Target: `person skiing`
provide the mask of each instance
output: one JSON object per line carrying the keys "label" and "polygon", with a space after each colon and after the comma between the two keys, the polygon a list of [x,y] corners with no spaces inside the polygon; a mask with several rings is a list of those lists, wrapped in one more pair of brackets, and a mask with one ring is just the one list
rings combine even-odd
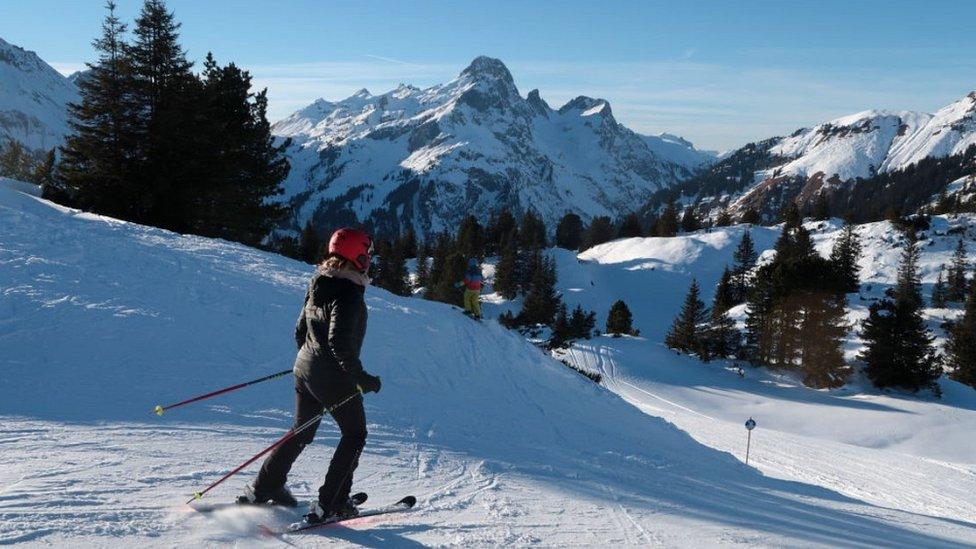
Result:
{"label": "person skiing", "polygon": [[[367,436],[362,394],[381,391],[381,379],[365,371],[359,357],[367,325],[367,310],[363,294],[370,281],[367,275],[372,249],[372,237],[360,230],[342,227],[332,235],[328,247],[328,255],[311,279],[295,331],[298,352],[294,365],[296,400],[295,426],[302,425],[328,408],[342,433],[317,498],[304,520],[313,525],[328,518],[349,518],[358,514],[357,508],[349,498],[355,470]],[[316,423],[275,449],[264,462],[253,484],[246,487],[240,503],[271,503],[296,507],[298,503],[286,487],[287,476],[294,462],[306,446],[312,442],[320,422]]]}
{"label": "person skiing", "polygon": [[482,286],[483,278],[479,264],[476,258],[471,258],[468,263],[468,267],[465,273],[462,281],[457,284],[458,287],[465,287],[463,301],[465,313],[476,319],[481,319],[480,295]]}

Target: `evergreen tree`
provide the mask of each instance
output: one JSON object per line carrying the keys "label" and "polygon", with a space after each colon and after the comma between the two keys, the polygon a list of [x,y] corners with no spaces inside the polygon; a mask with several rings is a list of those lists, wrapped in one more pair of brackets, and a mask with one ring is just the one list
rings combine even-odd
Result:
{"label": "evergreen tree", "polygon": [[960,382],[976,387],[976,282],[970,286],[966,303],[965,312],[962,318],[958,319],[951,328],[946,346],[948,367],[950,365],[952,378]]}
{"label": "evergreen tree", "polygon": [[0,142],[0,175],[14,179],[26,181],[31,169],[31,159],[25,148],[17,141],[10,140],[6,145]]}
{"label": "evergreen tree", "polygon": [[784,224],[783,232],[777,244],[777,253],[774,260],[758,269],[749,297],[747,310],[746,335],[750,359],[754,364],[781,369],[796,369],[803,373],[805,384],[816,387],[833,387],[842,384],[850,370],[844,362],[841,347],[847,328],[844,315],[845,298],[842,281],[830,262],[816,254],[807,231],[800,226],[790,227]]}
{"label": "evergreen tree", "polygon": [[909,236],[898,271],[898,283],[892,294],[894,299],[886,298],[870,306],[868,319],[864,321],[861,335],[866,347],[858,357],[865,362],[865,373],[877,387],[898,387],[915,391],[932,385],[941,373],[940,361],[932,345],[933,337],[926,328],[921,313],[921,299],[919,277],[917,267],[919,251],[913,231]]}
{"label": "evergreen tree", "polygon": [[618,300],[611,306],[606,323],[606,333],[617,336],[622,334],[629,335],[635,334],[632,324],[633,319],[632,314],[629,308],[623,300]]}
{"label": "evergreen tree", "polygon": [[639,218],[636,213],[630,213],[622,220],[618,229],[617,236],[619,238],[629,238],[642,236],[643,232]]}
{"label": "evergreen tree", "polygon": [[586,311],[578,304],[573,310],[569,318],[570,330],[571,336],[575,339],[590,339],[596,322],[596,314],[592,311]]}
{"label": "evergreen tree", "polygon": [[551,332],[551,336],[548,342],[548,349],[565,348],[572,338],[570,320],[567,312],[567,308],[564,303],[560,303],[553,324]]}
{"label": "evergreen tree", "polygon": [[584,241],[584,250],[592,247],[612,240],[614,236],[612,223],[609,217],[605,216],[597,216],[592,219],[590,224],[587,229]]}
{"label": "evergreen tree", "polygon": [[59,192],[68,197],[73,204],[85,209],[119,218],[142,221],[139,207],[148,191],[140,177],[140,171],[135,164],[139,159],[136,150],[140,127],[144,125],[143,115],[133,98],[134,79],[132,65],[124,38],[126,26],[115,16],[115,2],[107,1],[106,6],[108,13],[102,23],[101,36],[91,43],[98,56],[96,63],[88,63],[89,75],[77,82],[80,102],[68,104],[68,124],[72,131],[66,138],[57,175]]}
{"label": "evergreen tree", "polygon": [[45,155],[43,160],[35,165],[32,171],[29,181],[41,186],[43,191],[47,195],[52,191],[55,184],[56,158],[56,153],[55,149],[51,149]]}
{"label": "evergreen tree", "polygon": [[459,227],[456,243],[458,253],[466,257],[471,258],[483,259],[484,249],[484,230],[473,215],[468,215],[462,222]]}
{"label": "evergreen tree", "polygon": [[505,239],[511,235],[513,230],[517,232],[517,223],[514,217],[508,209],[502,209],[497,215],[493,214],[486,229],[486,247],[485,251],[487,255],[500,255],[502,251]]}
{"label": "evergreen tree", "polygon": [[709,314],[708,310],[700,298],[700,290],[697,280],[693,280],[687,294],[681,311],[674,321],[665,338],[665,344],[670,348],[687,353],[694,353],[705,354],[701,358],[706,361],[710,358],[706,352],[705,339]]}
{"label": "evergreen tree", "polygon": [[[186,191],[179,193],[186,197],[187,220],[183,222],[186,230],[205,236],[218,237],[257,246],[288,211],[280,202],[268,200],[281,193],[280,184],[288,174],[290,166],[283,154],[288,142],[276,145],[267,118],[267,91],[253,92],[251,75],[232,64],[221,67],[209,53],[204,62],[197,116],[198,127],[194,133],[193,151],[183,150],[181,155],[186,165],[195,165],[192,173],[186,173]],[[186,118],[192,114],[184,111],[173,115]],[[195,125],[191,120],[178,122],[186,126]]]}
{"label": "evergreen tree", "polygon": [[557,310],[561,301],[555,290],[556,278],[555,264],[553,260],[543,255],[540,250],[533,253],[530,270],[532,274],[531,285],[523,303],[522,309],[518,316],[519,322],[524,325],[552,324]]}
{"label": "evergreen tree", "polygon": [[830,259],[842,280],[844,284],[844,288],[847,293],[857,292],[860,287],[860,272],[859,261],[862,251],[862,247],[853,225],[846,223],[838,239],[832,249]]}
{"label": "evergreen tree", "polygon": [[947,301],[962,303],[966,299],[967,289],[967,281],[966,277],[967,267],[967,258],[966,249],[963,240],[960,239],[954,252],[948,272],[947,283],[947,293],[946,297]]}
{"label": "evergreen tree", "polygon": [[799,228],[802,223],[802,217],[800,213],[798,205],[794,202],[790,201],[784,208],[782,214],[782,220],[785,224],[786,228],[791,229]]}
{"label": "evergreen tree", "polygon": [[748,293],[749,280],[749,274],[758,259],[758,255],[756,251],[749,231],[745,231],[742,236],[733,256],[735,263],[732,271],[733,303],[737,304],[745,301]]}
{"label": "evergreen tree", "polygon": [[679,227],[679,220],[677,211],[677,207],[673,200],[670,200],[667,205],[664,211],[659,218],[654,231],[654,234],[659,237],[672,237],[677,234]]}
{"label": "evergreen tree", "polygon": [[316,264],[323,259],[322,254],[323,244],[318,235],[311,222],[307,222],[300,235],[298,246],[298,259],[309,264]]}
{"label": "evergreen tree", "polygon": [[562,217],[557,226],[556,233],[556,246],[569,250],[578,250],[581,246],[583,242],[583,224],[580,216],[574,213],[567,213]]}
{"label": "evergreen tree", "polygon": [[504,242],[498,264],[496,266],[494,281],[494,290],[506,299],[513,299],[517,295],[518,289],[517,265],[516,232],[513,227],[508,237]]}
{"label": "evergreen tree", "polygon": [[695,212],[694,206],[688,206],[684,212],[681,221],[681,230],[686,233],[694,232],[701,228],[701,224]]}
{"label": "evergreen tree", "polygon": [[930,302],[932,308],[945,308],[947,301],[947,291],[944,279],[944,274],[945,266],[941,264],[936,282],[933,287]]}
{"label": "evergreen tree", "polygon": [[405,259],[406,258],[417,258],[419,251],[416,234],[413,228],[409,228],[398,238],[398,245]]}
{"label": "evergreen tree", "polygon": [[757,210],[753,208],[748,208],[742,215],[740,219],[740,223],[757,225],[761,224],[762,220],[761,216]]}
{"label": "evergreen tree", "polygon": [[536,213],[531,210],[527,210],[523,216],[521,221],[520,232],[520,248],[524,250],[536,250],[546,248],[546,229],[544,223]]}
{"label": "evergreen tree", "polygon": [[430,269],[429,258],[426,253],[426,249],[421,251],[418,251],[415,284],[415,289],[425,288],[429,287],[430,281]]}
{"label": "evergreen tree", "polygon": [[823,221],[829,219],[831,215],[830,209],[826,194],[825,192],[821,191],[818,195],[813,207],[811,216],[814,220]]}
{"label": "evergreen tree", "polygon": [[[461,305],[463,290],[457,285],[463,278],[466,267],[466,260],[461,254],[451,251],[451,247],[445,246],[444,250],[434,255],[434,264],[431,270],[432,285],[425,294],[425,298],[455,305]],[[438,270],[438,275],[432,274]],[[440,257],[440,265],[437,264]]]}
{"label": "evergreen tree", "polygon": [[716,219],[715,224],[716,227],[726,227],[732,225],[732,219],[727,209],[723,209],[719,214]]}
{"label": "evergreen tree", "polygon": [[735,305],[735,294],[732,276],[732,271],[726,266],[715,291],[712,308],[713,316],[718,315],[723,315]]}

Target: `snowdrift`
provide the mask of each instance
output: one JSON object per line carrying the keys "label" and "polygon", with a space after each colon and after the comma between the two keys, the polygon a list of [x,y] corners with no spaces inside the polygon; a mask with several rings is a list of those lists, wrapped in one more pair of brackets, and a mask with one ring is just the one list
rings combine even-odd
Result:
{"label": "snowdrift", "polygon": [[[152,406],[288,367],[293,357],[291,330],[311,267],[231,243],[176,234],[66,209],[0,186],[0,464],[0,542],[143,546],[278,543],[253,536],[256,523],[285,524],[297,515],[284,511],[231,508],[207,515],[190,512],[180,501],[275,439],[290,424],[291,388],[287,381],[273,382],[156,419]],[[973,524],[873,506],[821,487],[766,477],[724,452],[707,447],[660,418],[653,417],[571,371],[493,322],[475,323],[446,305],[396,297],[372,287],[367,293],[371,319],[363,359],[367,369],[384,378],[383,392],[366,398],[370,435],[356,484],[377,502],[414,492],[420,509],[407,516],[306,537],[303,541],[335,541],[373,546],[462,545],[637,545],[699,546],[716,544],[946,546],[976,541]],[[297,464],[291,476],[298,494],[313,493],[338,433],[325,423],[317,440]],[[212,492],[212,501],[229,500],[254,470]]]}

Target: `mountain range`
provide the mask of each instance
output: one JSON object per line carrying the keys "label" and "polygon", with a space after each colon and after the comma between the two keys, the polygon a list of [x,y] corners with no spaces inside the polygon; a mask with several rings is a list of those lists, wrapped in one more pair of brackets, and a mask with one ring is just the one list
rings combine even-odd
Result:
{"label": "mountain range", "polygon": [[616,218],[648,199],[652,192],[673,186],[714,161],[714,155],[696,150],[690,143],[673,135],[641,136],[616,121],[607,100],[579,96],[557,109],[550,107],[535,89],[522,97],[507,67],[497,59],[479,56],[451,82],[424,89],[406,85],[376,96],[364,89],[337,103],[319,100],[274,125],[273,132],[293,140],[287,153],[293,162],[284,197],[294,206],[296,227],[310,220],[317,226],[355,220],[370,220],[377,231],[395,232],[411,227],[423,235],[450,229],[471,213],[483,221],[503,207],[518,212],[534,209],[551,228],[569,210],[586,219],[603,214]]}
{"label": "mountain range", "polygon": [[[478,57],[452,81],[424,89],[404,84],[377,96],[364,89],[341,101],[318,100],[273,125],[274,135],[290,142],[286,152],[292,167],[280,198],[293,208],[281,231],[293,234],[310,221],[321,232],[339,224],[361,222],[384,234],[411,228],[424,235],[452,229],[470,213],[484,221],[504,207],[517,214],[532,209],[552,228],[563,214],[573,211],[586,220],[603,215],[616,219],[636,209],[651,215],[668,200],[697,205],[703,216],[714,218],[724,209],[736,217],[754,209],[765,220],[774,220],[785,203],[795,201],[808,210],[817,201],[825,198],[834,214],[869,211],[874,219],[882,208],[891,207],[908,212],[930,203],[941,190],[967,197],[976,192],[973,162],[976,152],[976,91],[933,113],[869,110],[750,144],[722,155],[696,149],[689,141],[671,134],[641,135],[618,123],[607,100],[581,96],[553,109],[535,89],[522,97],[508,68],[498,59]],[[37,154],[61,144],[68,130],[66,104],[77,99],[76,76],[64,77],[35,54],[0,39],[0,144],[16,140]],[[901,177],[909,170],[924,170],[924,176]]]}
{"label": "mountain range", "polygon": [[77,99],[78,93],[74,83],[54,69],[33,52],[13,45],[0,38],[0,147],[13,140],[35,153],[45,152],[61,144],[69,129],[67,122],[67,104]]}

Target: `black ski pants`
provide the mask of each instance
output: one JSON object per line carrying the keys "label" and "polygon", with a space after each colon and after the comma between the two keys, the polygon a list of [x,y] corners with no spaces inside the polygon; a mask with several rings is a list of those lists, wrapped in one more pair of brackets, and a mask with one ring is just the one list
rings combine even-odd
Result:
{"label": "black ski pants", "polygon": [[[323,484],[319,490],[319,502],[325,511],[333,510],[346,501],[350,494],[354,472],[357,467],[367,434],[362,395],[357,393],[358,389],[345,379],[337,379],[333,382],[317,383],[296,376],[296,402],[295,427],[300,426],[323,411],[341,402],[351,395],[357,395],[340,406],[331,413],[341,432],[341,437],[334,453]],[[319,426],[320,420],[272,451],[262,466],[254,485],[256,494],[268,494],[284,486],[291,467],[306,446],[312,442]]]}

